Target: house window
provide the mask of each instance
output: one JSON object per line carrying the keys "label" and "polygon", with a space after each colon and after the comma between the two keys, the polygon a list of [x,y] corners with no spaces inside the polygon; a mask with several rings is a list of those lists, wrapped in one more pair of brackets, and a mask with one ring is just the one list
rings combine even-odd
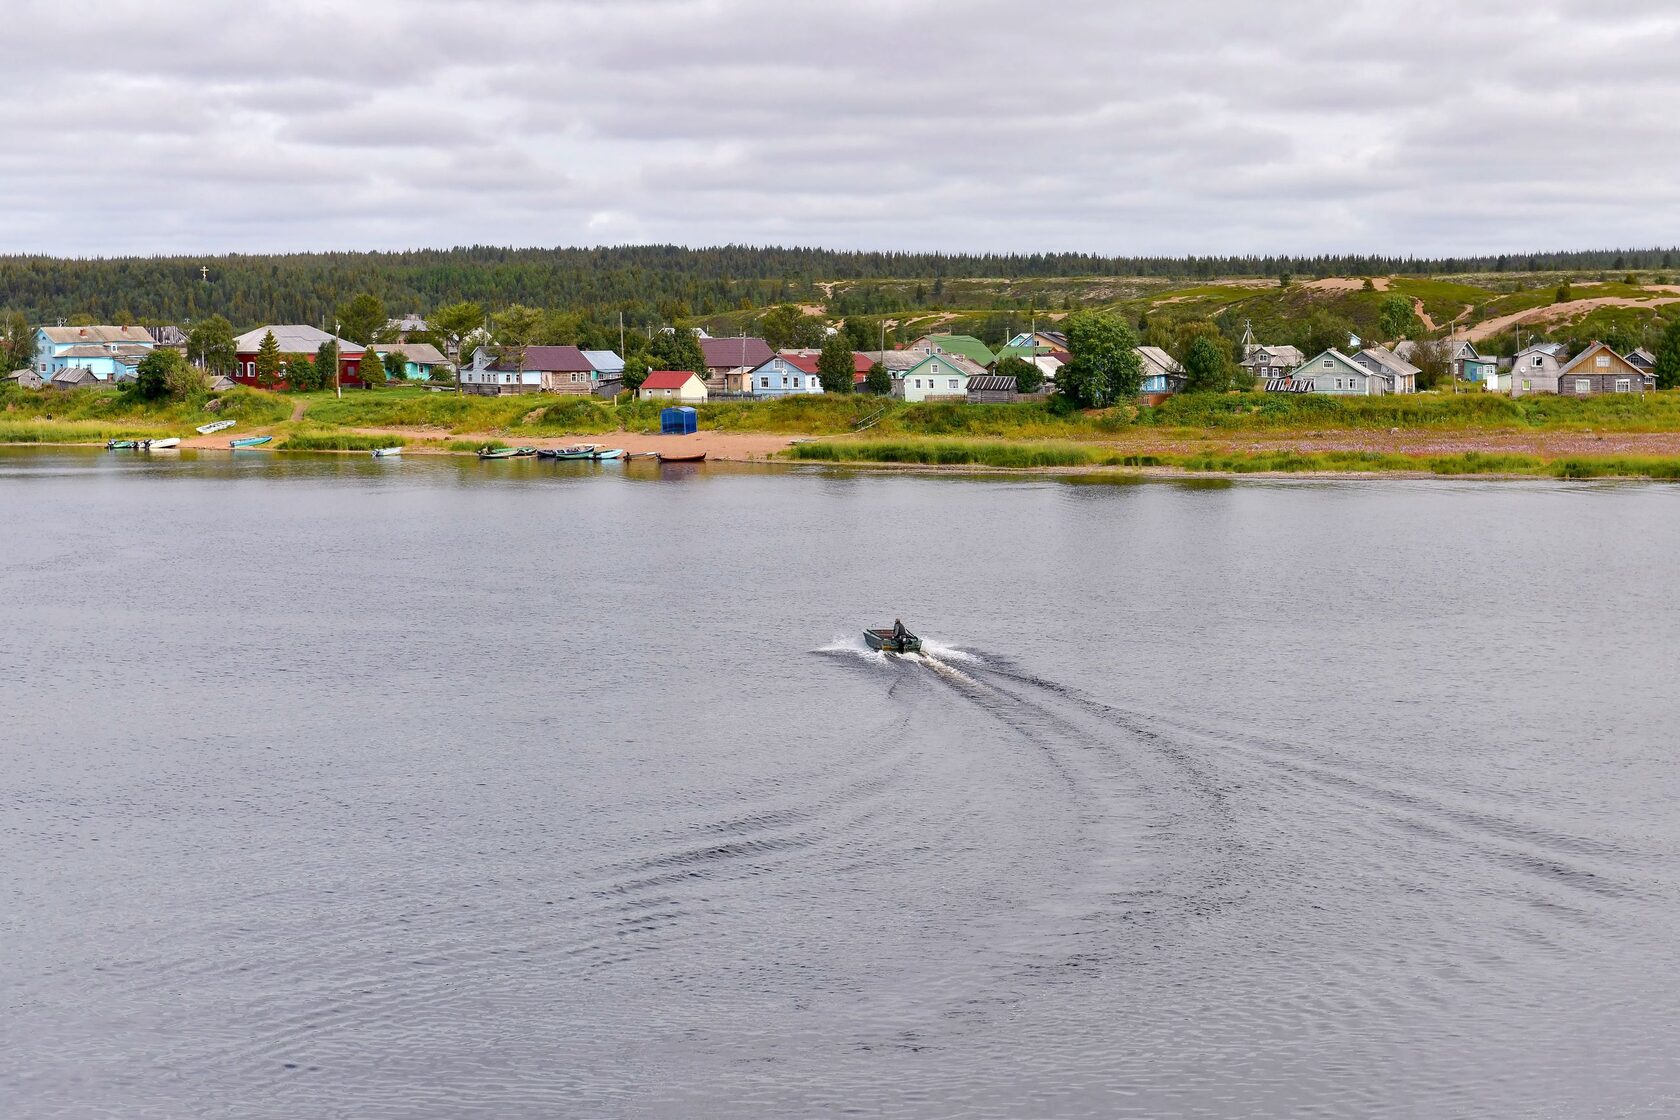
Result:
{"label": "house window", "polygon": [[914,379],[914,387],[920,390],[921,386],[921,378]]}
{"label": "house window", "polygon": [[1543,358],[1537,354],[1532,360],[1532,364],[1533,368],[1540,368],[1543,363]]}
{"label": "house window", "polygon": [[1591,383],[1590,379],[1582,378],[1575,380],[1574,385],[1576,393],[1586,394],[1591,392]]}
{"label": "house window", "polygon": [[1323,368],[1333,368],[1334,364],[1333,359],[1326,358],[1323,362]]}
{"label": "house window", "polygon": [[950,379],[948,382],[948,387],[953,390],[958,389],[958,381],[955,379]]}
{"label": "house window", "polygon": [[768,376],[761,376],[761,388],[769,389],[770,385],[770,380]]}
{"label": "house window", "polygon": [[1627,393],[1631,392],[1631,383],[1630,379],[1617,379],[1615,383],[1615,392],[1620,393]]}
{"label": "house window", "polygon": [[1602,369],[1607,369],[1610,365],[1609,357],[1605,355],[1601,355],[1596,358],[1595,363],[1596,367]]}
{"label": "house window", "polygon": [[1524,390],[1532,390],[1532,382],[1528,379],[1523,379],[1522,386]]}
{"label": "house window", "polygon": [[575,372],[572,375],[572,381],[575,383],[583,383],[587,381],[587,374],[583,373]]}

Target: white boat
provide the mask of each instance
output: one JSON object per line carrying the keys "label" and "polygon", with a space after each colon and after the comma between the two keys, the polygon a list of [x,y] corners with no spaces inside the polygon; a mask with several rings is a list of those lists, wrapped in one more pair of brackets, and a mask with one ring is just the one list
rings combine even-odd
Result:
{"label": "white boat", "polygon": [[176,448],[181,442],[179,438],[169,437],[170,438],[155,439],[144,441],[141,449],[150,450],[158,450]]}
{"label": "white boat", "polygon": [[236,422],[232,420],[220,420],[196,427],[196,431],[201,434],[206,435],[213,434],[225,430],[234,426]]}
{"label": "white boat", "polygon": [[372,457],[377,458],[392,457],[401,456],[403,449],[400,445],[391,447],[373,449],[371,453]]}

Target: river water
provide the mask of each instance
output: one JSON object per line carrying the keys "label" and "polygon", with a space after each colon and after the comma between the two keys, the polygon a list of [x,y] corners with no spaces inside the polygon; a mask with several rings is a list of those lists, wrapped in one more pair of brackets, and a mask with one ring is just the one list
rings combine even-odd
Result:
{"label": "river water", "polygon": [[[631,466],[22,450],[0,453],[0,667],[0,1109],[9,1117],[949,1117],[1667,1116],[1680,1112],[1680,779],[1673,756],[1680,652],[1680,488],[1657,485],[1302,480],[1108,485],[752,468]],[[930,637],[930,656],[903,660],[864,652],[857,633],[898,616]]]}

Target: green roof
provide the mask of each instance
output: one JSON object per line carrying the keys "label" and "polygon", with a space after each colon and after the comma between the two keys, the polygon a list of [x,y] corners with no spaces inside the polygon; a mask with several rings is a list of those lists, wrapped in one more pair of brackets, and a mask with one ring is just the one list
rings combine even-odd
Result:
{"label": "green roof", "polygon": [[996,355],[980,340],[972,336],[962,335],[941,335],[937,334],[928,336],[929,340],[937,347],[949,353],[959,354],[983,366],[990,366],[996,359]]}

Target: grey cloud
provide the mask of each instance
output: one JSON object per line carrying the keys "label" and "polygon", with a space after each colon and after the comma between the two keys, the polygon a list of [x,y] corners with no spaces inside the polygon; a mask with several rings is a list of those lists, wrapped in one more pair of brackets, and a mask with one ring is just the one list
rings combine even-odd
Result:
{"label": "grey cloud", "polygon": [[1680,154],[1668,112],[1679,89],[1680,12],[1624,0],[1312,1],[1285,4],[1214,0],[1074,0],[1028,7],[1015,0],[825,3],[773,0],[304,0],[227,4],[201,0],[21,0],[7,17],[14,42],[61,41],[92,29],[125,49],[82,53],[70,75],[46,52],[19,52],[0,126],[17,159],[0,184],[8,250],[98,254],[508,243],[791,242],[862,248],[1059,249],[1122,253],[1380,251],[1443,254],[1542,247],[1673,242]]}

